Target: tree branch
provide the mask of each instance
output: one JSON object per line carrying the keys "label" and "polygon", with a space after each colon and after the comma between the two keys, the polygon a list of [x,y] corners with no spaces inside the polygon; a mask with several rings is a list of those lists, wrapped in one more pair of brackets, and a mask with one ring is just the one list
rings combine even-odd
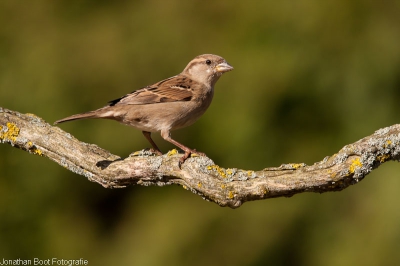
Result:
{"label": "tree branch", "polygon": [[148,151],[137,152],[126,158],[121,158],[95,145],[81,142],[68,133],[57,127],[53,127],[37,116],[32,114],[23,114],[0,107],[0,142],[10,144],[25,151],[48,158],[75,173],[82,175],[106,188],[121,188],[131,185],[156,185],[160,186],[178,184],[188,190],[222,206],[234,208],[241,206],[244,202],[283,196],[289,197],[302,192],[318,192],[339,191],[362,180],[366,175],[386,161],[393,160],[400,161],[400,125],[395,125],[378,130],[373,134],[343,148],[337,153],[310,166],[301,163],[293,164],[284,164],[279,167],[266,168],[260,171],[244,170],[233,168],[226,169],[214,164],[212,160],[206,157],[192,156],[182,166],[182,170],[177,166],[180,156],[175,149],[161,156],[156,156]]}

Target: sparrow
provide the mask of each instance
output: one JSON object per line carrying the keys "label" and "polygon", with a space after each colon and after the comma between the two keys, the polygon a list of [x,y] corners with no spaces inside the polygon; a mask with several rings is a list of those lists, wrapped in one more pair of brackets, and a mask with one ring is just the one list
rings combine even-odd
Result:
{"label": "sparrow", "polygon": [[140,130],[153,147],[152,151],[158,155],[162,155],[162,153],[151,137],[151,133],[160,131],[163,139],[178,147],[185,152],[183,157],[179,159],[179,167],[183,164],[188,157],[193,153],[204,156],[205,154],[189,148],[175,140],[171,138],[171,131],[189,126],[199,119],[205,112],[210,105],[214,94],[214,86],[223,73],[233,70],[233,67],[227,63],[225,59],[217,55],[209,54],[204,54],[196,57],[191,61],[188,64],[180,74],[163,80],[132,92],[120,98],[110,101],[107,106],[101,108],[96,110],[70,116],[56,121],[55,124],[81,119],[96,118],[101,118],[115,120],[123,124],[134,127]]}

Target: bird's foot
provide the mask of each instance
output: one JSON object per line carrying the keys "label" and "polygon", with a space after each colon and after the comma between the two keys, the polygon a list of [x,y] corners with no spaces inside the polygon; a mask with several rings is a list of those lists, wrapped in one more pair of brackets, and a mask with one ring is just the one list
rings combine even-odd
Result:
{"label": "bird's foot", "polygon": [[192,156],[204,156],[205,158],[206,154],[205,153],[199,152],[194,149],[192,150],[186,150],[184,156],[183,156],[179,159],[179,163],[178,165],[180,169],[182,165],[186,160],[186,159]]}
{"label": "bird's foot", "polygon": [[163,154],[160,150],[152,149],[154,148],[149,148],[149,151],[157,155],[158,156],[162,156]]}

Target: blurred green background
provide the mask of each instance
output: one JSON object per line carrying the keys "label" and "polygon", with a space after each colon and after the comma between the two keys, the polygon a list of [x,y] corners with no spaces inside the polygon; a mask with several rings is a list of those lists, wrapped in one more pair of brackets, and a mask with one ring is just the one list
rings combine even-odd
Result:
{"label": "blurred green background", "polygon": [[[291,162],[314,163],[380,128],[400,122],[400,1],[301,0],[297,1],[180,1],[176,0],[124,1],[7,1],[0,1],[0,106],[24,113],[34,113],[50,123],[69,115],[102,107],[109,101],[144,86],[179,73],[193,57],[207,52],[223,56],[236,69],[220,78],[213,103],[202,119],[190,127],[172,133],[176,140],[204,152],[220,166],[256,170]],[[163,187],[136,187],[108,190],[64,169],[49,160],[23,152],[8,145],[0,145],[0,258],[42,258],[87,259],[90,265],[382,265],[400,265],[400,214],[398,190],[400,186],[400,165],[391,162],[374,171],[363,182],[338,193],[315,194],[307,193],[295,196],[247,203],[235,210],[219,207],[177,186]],[[122,157],[150,145],[138,130],[105,120],[88,120],[61,124],[61,128],[83,141],[96,144]],[[155,140],[163,151],[174,148],[157,134]]]}

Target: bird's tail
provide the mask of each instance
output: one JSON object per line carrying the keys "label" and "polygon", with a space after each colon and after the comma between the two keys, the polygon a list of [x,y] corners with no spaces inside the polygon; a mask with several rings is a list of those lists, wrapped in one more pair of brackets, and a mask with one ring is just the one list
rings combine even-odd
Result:
{"label": "bird's tail", "polygon": [[65,122],[82,119],[94,118],[98,118],[99,116],[97,109],[96,111],[92,111],[84,113],[78,114],[73,115],[56,121],[55,120],[54,124],[64,123]]}

